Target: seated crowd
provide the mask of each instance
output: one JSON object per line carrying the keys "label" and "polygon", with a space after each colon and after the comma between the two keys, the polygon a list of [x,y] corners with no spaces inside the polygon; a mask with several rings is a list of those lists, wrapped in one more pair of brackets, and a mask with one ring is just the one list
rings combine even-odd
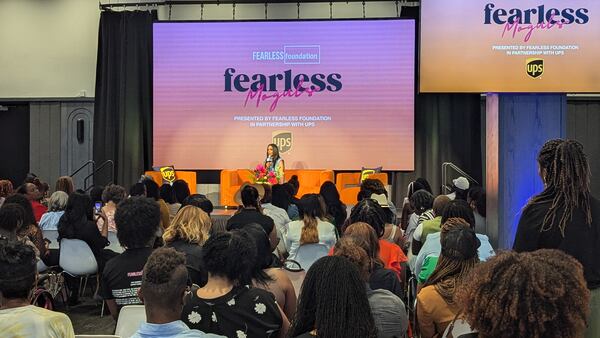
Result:
{"label": "seated crowd", "polygon": [[[454,181],[451,194],[435,196],[428,182],[421,178],[410,183],[403,206],[396,208],[381,181],[367,178],[362,182],[356,205],[348,212],[332,182],[323,183],[319,194],[296,195],[299,183],[296,177],[288,183],[272,185],[243,184],[235,198],[240,207],[227,222],[226,230],[212,227],[213,204],[205,195],[191,194],[184,180],[161,186],[147,178],[127,190],[119,185],[97,188],[89,194],[76,190],[70,177],[60,177],[48,199],[48,187],[33,174],[16,190],[10,181],[0,181],[0,332],[7,337],[73,337],[73,327],[67,315],[32,305],[31,296],[40,286],[38,268],[41,261],[48,267],[59,265],[59,250],[50,249],[42,231],[57,231],[60,246],[67,240],[79,240],[88,245],[97,263],[101,295],[115,321],[124,305],[145,304],[146,317],[134,337],[524,337],[600,337],[600,227],[599,203],[589,192],[589,164],[580,144],[570,140],[553,140],[546,143],[537,158],[545,190],[527,202],[517,228],[513,251],[495,253],[487,235],[485,191],[462,176]],[[69,295],[68,304],[77,304],[79,280],[64,273]],[[110,251],[110,238],[116,238],[124,252]],[[293,282],[303,278],[301,289]]]}

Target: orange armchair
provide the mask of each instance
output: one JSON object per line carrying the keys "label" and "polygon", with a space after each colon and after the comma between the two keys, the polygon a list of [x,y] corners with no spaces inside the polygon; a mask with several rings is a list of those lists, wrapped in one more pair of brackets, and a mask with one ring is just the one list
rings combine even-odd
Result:
{"label": "orange armchair", "polygon": [[[340,198],[343,203],[347,205],[353,205],[357,204],[357,196],[360,189],[360,181],[361,175],[360,171],[355,173],[338,173],[336,176],[336,185],[337,189],[340,194]],[[375,179],[379,179],[384,185],[388,185],[388,178],[387,173],[377,173],[369,175],[369,178]]]}
{"label": "orange armchair", "polygon": [[252,175],[253,175],[251,171],[247,169],[239,169],[235,170],[222,170],[220,174],[220,204],[223,206],[237,206],[234,200],[235,193],[237,192],[243,183],[247,182],[251,182]]}
{"label": "orange armchair", "polygon": [[289,170],[289,169],[285,171],[285,181],[287,182],[293,175],[297,175],[300,183],[299,192],[298,190],[297,197],[300,198],[305,194],[314,193],[319,193],[322,184],[327,181],[334,182],[334,174],[332,170]]}
{"label": "orange armchair", "polygon": [[[176,179],[185,181],[188,185],[191,194],[195,194],[197,191],[196,171],[179,171],[175,170]],[[160,171],[145,171],[145,175],[152,177],[155,182],[160,186],[164,183]]]}

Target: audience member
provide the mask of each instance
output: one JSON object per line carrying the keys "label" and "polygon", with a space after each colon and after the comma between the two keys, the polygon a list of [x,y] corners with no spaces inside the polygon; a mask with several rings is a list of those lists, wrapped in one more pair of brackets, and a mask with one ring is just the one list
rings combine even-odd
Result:
{"label": "audience member", "polygon": [[32,205],[24,195],[16,193],[6,198],[5,204],[14,203],[19,205],[23,208],[24,214],[22,225],[17,231],[18,238],[35,246],[35,252],[37,257],[41,259],[47,259],[47,254],[46,245],[43,238],[43,234],[36,222]]}
{"label": "audience member", "polygon": [[[102,197],[105,187],[101,185],[96,185],[95,187],[94,185],[90,191],[89,195],[94,205],[97,203],[102,203]],[[83,193],[85,192],[81,191],[79,192]]]}
{"label": "audience member", "polygon": [[473,229],[464,220],[455,218],[444,223],[445,232],[442,241],[442,248],[438,263],[432,274],[417,295],[417,315],[420,332],[423,338],[438,337],[442,335],[446,328],[460,312],[460,307],[455,303],[454,298],[455,291],[459,289],[472,269],[479,261],[477,250],[480,244]]}
{"label": "audience member", "polygon": [[181,207],[181,203],[178,202],[173,188],[170,184],[166,183],[160,187],[160,198],[165,201],[169,210],[170,220],[171,222]]}
{"label": "audience member", "polygon": [[432,209],[433,211],[434,218],[429,220],[424,221],[418,225],[413,234],[412,251],[413,255],[418,255],[419,252],[423,244],[426,240],[428,235],[432,233],[439,232],[441,228],[441,222],[444,211],[450,200],[446,195],[438,195],[434,200]]}
{"label": "audience member", "polygon": [[410,202],[413,212],[410,217],[408,225],[405,231],[405,243],[410,247],[412,244],[413,234],[419,224],[426,220],[430,220],[434,218],[433,207],[433,203],[434,199],[433,195],[425,190],[417,190],[410,198]]}
{"label": "audience member", "polygon": [[[476,332],[473,336],[486,337],[570,338],[582,337],[586,328],[586,319],[589,307],[590,294],[586,287],[581,264],[571,256],[557,250],[544,249],[528,253],[503,252],[487,261],[477,265],[457,289],[455,298],[458,306],[464,310],[462,315]],[[594,318],[590,318],[587,322],[592,327]],[[586,337],[599,337],[596,335],[589,335]]]}
{"label": "audience member", "polygon": [[0,207],[2,206],[6,198],[7,197],[13,194],[13,186],[11,181],[7,180],[0,180]]}
{"label": "audience member", "polygon": [[[408,318],[405,306],[401,299],[388,290],[380,289],[372,290],[367,283],[367,295],[378,333],[378,337],[403,337],[407,331],[408,325]],[[357,239],[349,237],[345,237],[336,243],[334,251],[334,256],[340,256],[349,259],[358,268],[364,282],[369,282],[371,271],[371,262],[366,251],[357,243]]]}
{"label": "audience member", "polygon": [[288,180],[287,184],[293,188],[293,190],[289,190],[291,198],[294,203],[298,202],[300,200],[295,196],[298,194],[300,187],[300,183],[297,175],[292,175],[290,179]]}
{"label": "audience member", "polygon": [[[407,229],[410,221],[411,217],[413,217],[414,211],[413,207],[411,206],[410,199],[415,192],[421,190],[427,190],[419,181],[413,181],[408,184],[407,190],[407,194],[403,201],[402,213],[400,223],[401,228],[405,230]],[[416,218],[413,220],[416,222]]]}
{"label": "audience member", "polygon": [[358,242],[367,253],[370,259],[371,271],[369,281],[369,285],[373,290],[382,289],[388,290],[402,299],[404,295],[402,284],[398,276],[393,270],[384,268],[384,264],[380,257],[380,249],[379,240],[374,229],[367,223],[360,222],[350,225],[345,231],[344,236],[360,240]]}
{"label": "audience member", "polygon": [[600,337],[600,259],[600,202],[590,193],[590,168],[581,143],[573,140],[551,140],[544,145],[538,156],[540,172],[545,188],[541,193],[531,198],[522,213],[517,230],[513,249],[518,252],[532,251],[543,248],[559,249],[576,258],[582,265],[587,285],[591,292],[591,312],[585,337]]}
{"label": "audience member", "polygon": [[75,191],[74,183],[72,177],[68,176],[62,176],[57,179],[55,186],[55,191],[60,191],[64,192],[68,195],[69,195]]}
{"label": "audience member", "polygon": [[327,221],[325,217],[324,203],[320,199],[320,195],[316,194],[305,194],[300,201],[302,220],[293,221],[288,224],[288,231],[285,235],[285,243],[289,253],[289,259],[294,260],[301,245],[317,243],[325,245],[327,250],[331,249],[337,240],[337,236],[335,226]]}
{"label": "audience member", "polygon": [[191,329],[180,320],[186,292],[188,275],[185,266],[185,259],[184,255],[170,248],[159,248],[150,255],[144,267],[141,286],[138,292],[139,298],[143,301],[146,314],[146,319],[132,337],[137,338],[168,338],[191,337],[201,338],[222,337]]}
{"label": "audience member", "polygon": [[186,198],[190,196],[190,190],[188,185],[186,181],[179,179],[175,181],[174,181],[172,186],[178,203],[183,203],[183,202]]}
{"label": "audience member", "polygon": [[475,221],[475,229],[476,233],[487,234],[486,215],[486,197],[485,188],[478,186],[474,186],[469,189],[467,197],[467,202],[472,209],[473,209]]}
{"label": "audience member", "polygon": [[65,211],[67,204],[69,195],[61,190],[56,190],[51,196],[48,203],[48,212],[42,215],[39,223],[39,227],[43,230],[57,230],[59,221]]}
{"label": "audience member", "polygon": [[[60,245],[63,239],[76,239],[84,241],[90,248],[94,255],[98,266],[98,273],[102,273],[105,263],[117,254],[109,249],[104,248],[110,244],[107,238],[108,232],[108,228],[106,220],[101,230],[99,230],[93,215],[93,207],[92,202],[89,196],[78,192],[74,192],[69,196],[65,212],[59,221],[58,228],[58,238]],[[69,300],[70,305],[76,305],[78,302],[78,292],[79,284],[77,278],[72,278],[67,275],[66,278],[71,293]]]}
{"label": "audience member", "polygon": [[146,187],[144,183],[139,182],[134,184],[130,187],[129,193],[130,197],[140,197],[138,196],[146,197]]}
{"label": "audience member", "polygon": [[202,246],[208,240],[211,230],[211,218],[201,209],[191,205],[182,207],[173,220],[170,226],[164,231],[163,238],[166,246],[172,247],[178,251],[184,253],[186,258],[186,265],[190,279],[194,283],[200,286],[206,285],[207,275],[202,263]]}
{"label": "audience member", "polygon": [[385,229],[382,238],[403,248],[404,244],[403,232],[401,228],[394,224],[393,225],[395,215],[393,215],[388,203],[387,197],[383,194],[372,194],[370,198],[376,201],[380,205],[383,210],[385,214]]}
{"label": "audience member", "polygon": [[239,232],[229,232],[214,235],[210,237],[203,247],[203,261],[208,274],[208,281],[206,285],[200,288],[193,288],[191,294],[187,297],[182,314],[182,320],[191,328],[200,330],[204,332],[219,334],[229,337],[285,337],[289,323],[270,292],[257,288],[250,287],[252,280],[251,268],[253,264],[252,258],[256,256],[256,246]]}
{"label": "audience member", "polygon": [[[362,199],[369,198],[374,194],[382,194],[388,197],[388,193],[383,184],[380,180],[367,178],[367,179],[363,180],[361,184],[357,199],[360,202]],[[388,206],[391,212],[394,216],[391,223],[395,223],[396,221],[395,219],[397,210],[396,206],[388,198]]]}
{"label": "audience member", "polygon": [[[108,221],[108,230],[116,233],[116,225],[114,219],[118,204],[127,198],[127,193],[124,187],[117,185],[112,184],[105,187],[102,194],[102,198],[103,206],[101,210],[104,215]],[[98,226],[102,228],[104,221],[102,218],[98,220]]]}
{"label": "audience member", "polygon": [[[272,204],[275,206],[287,211],[290,220],[297,220],[300,218],[299,214],[299,210],[296,204],[292,200],[292,196],[285,184],[277,184],[272,186]],[[288,183],[287,186],[291,186]]]}
{"label": "audience member", "polygon": [[[14,203],[5,203],[0,209],[0,237],[13,241],[18,240],[17,234],[19,229],[23,226],[23,222],[25,217],[25,212],[23,208],[18,204]],[[31,243],[33,249],[37,251],[37,249],[30,240],[27,244]],[[39,258],[39,253],[37,255]]]}
{"label": "audience member", "polygon": [[313,337],[332,338],[345,338],[350,337],[373,338],[377,337],[377,330],[367,295],[365,284],[357,267],[346,258],[328,256],[317,260],[308,271],[302,285],[301,293],[298,300],[298,308],[290,329],[290,337],[307,338]]}
{"label": "audience member", "polygon": [[352,224],[362,222],[369,224],[373,228],[379,239],[380,253],[380,258],[384,264],[385,268],[390,269],[397,273],[399,277],[401,277],[402,269],[401,264],[407,262],[407,258],[402,250],[399,246],[388,241],[382,238],[385,231],[386,218],[385,213],[377,201],[367,198],[361,201],[352,209],[350,217],[350,223]]}
{"label": "audience member", "polygon": [[347,214],[346,205],[340,200],[340,196],[334,183],[330,181],[326,181],[321,185],[320,190],[320,194],[324,200],[326,205],[326,214],[330,217],[331,223],[335,225],[338,233],[342,234],[342,228],[347,218]]}
{"label": "audience member", "polygon": [[[419,188],[425,190],[431,194],[433,194],[433,191],[431,187],[429,182],[424,178],[420,177],[415,180],[415,182],[419,184],[421,188]],[[420,189],[415,190],[416,191]]]}
{"label": "audience member", "polygon": [[161,221],[160,225],[162,229],[166,229],[170,224],[169,208],[168,207],[164,200],[160,198],[159,190],[159,186],[154,180],[150,179],[144,179],[143,182],[145,186],[146,190],[146,197],[153,199],[158,203],[160,209]]}
{"label": "audience member", "polygon": [[134,197],[123,201],[116,210],[115,219],[117,230],[117,237],[121,246],[125,248],[124,252],[108,261],[102,275],[101,292],[102,297],[106,302],[112,316],[116,320],[121,307],[125,305],[140,304],[137,293],[142,277],[143,267],[152,252],[156,235],[159,229],[160,219],[160,213],[159,206],[152,199],[141,197]]}
{"label": "audience member", "polygon": [[[462,200],[455,200],[449,202],[444,211],[441,222],[442,226],[441,232],[433,233],[429,234],[419,253],[414,261],[414,268],[411,266],[420,283],[424,283],[435,269],[441,249],[441,239],[443,231],[443,224],[452,218],[462,218],[473,230],[475,226],[475,221],[472,210],[466,202]],[[477,237],[481,244],[478,250],[478,254],[480,261],[484,261],[494,255],[494,250],[490,243],[489,238],[483,234],[476,234]]]}
{"label": "audience member", "polygon": [[182,202],[182,207],[184,207],[188,205],[191,205],[197,207],[201,209],[210,216],[214,209],[213,203],[204,195],[202,194],[193,194],[189,196]]}
{"label": "audience member", "polygon": [[47,212],[47,208],[39,202],[43,197],[38,188],[34,183],[26,183],[17,188],[16,192],[21,195],[25,196],[30,203],[32,207],[35,218],[36,224],[40,220],[42,215]]}
{"label": "audience member", "polygon": [[446,195],[452,200],[458,199],[466,201],[467,200],[467,196],[470,185],[470,183],[467,178],[461,176],[451,182],[453,183],[452,187],[452,191],[450,194]]}
{"label": "audience member", "polygon": [[253,267],[251,271],[253,280],[253,286],[269,291],[274,295],[278,305],[282,308],[287,318],[291,318],[295,315],[297,299],[294,287],[290,279],[284,270],[277,268],[272,268],[272,257],[269,238],[260,225],[256,224],[249,224],[241,230],[256,246],[257,254],[253,260]]}
{"label": "audience member", "polygon": [[268,216],[273,219],[279,241],[277,248],[278,253],[280,257],[283,257],[287,251],[287,248],[285,247],[284,234],[287,234],[288,225],[291,221],[287,212],[287,211],[272,204],[272,190],[270,185],[263,185],[265,193],[261,200],[261,205],[264,215]]}
{"label": "audience member", "polygon": [[0,292],[1,296],[0,313],[0,331],[3,337],[41,337],[64,338],[74,337],[74,331],[70,320],[65,314],[48,310],[30,304],[32,294],[37,283],[37,262],[35,254],[31,247],[17,241],[11,241],[4,239],[0,239]]}
{"label": "audience member", "polygon": [[271,239],[272,250],[278,245],[277,231],[276,231],[274,222],[272,218],[263,214],[260,205],[260,201],[264,193],[264,187],[261,185],[251,185],[247,184],[242,186],[234,198],[238,204],[242,205],[241,209],[227,221],[227,230],[239,229],[248,224],[255,223],[260,224]]}

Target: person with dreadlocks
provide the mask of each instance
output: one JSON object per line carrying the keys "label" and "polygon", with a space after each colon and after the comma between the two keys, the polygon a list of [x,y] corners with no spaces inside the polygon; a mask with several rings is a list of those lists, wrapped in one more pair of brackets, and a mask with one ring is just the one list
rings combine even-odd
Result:
{"label": "person with dreadlocks", "polygon": [[373,338],[377,337],[377,331],[367,296],[367,291],[359,269],[345,257],[327,256],[316,261],[308,271],[302,285],[297,311],[290,329],[290,337],[312,338],[316,337],[331,338],[345,338],[350,337]]}
{"label": "person with dreadlocks", "polygon": [[442,240],[442,251],[435,269],[417,296],[417,318],[422,338],[439,337],[460,311],[460,309],[454,300],[455,291],[459,289],[471,270],[479,261],[477,250],[481,244],[474,231],[467,222],[459,218],[452,218],[443,224],[444,230]]}
{"label": "person with dreadlocks", "polygon": [[455,322],[459,323],[463,318],[471,328],[471,332],[476,331],[474,337],[510,338],[515,337],[540,338],[569,338],[582,337],[585,326],[590,294],[586,287],[581,264],[572,257],[558,250],[543,249],[529,253],[503,252],[487,261],[477,265],[456,293],[455,300],[464,311]]}
{"label": "person with dreadlocks", "polygon": [[382,289],[372,289],[369,282],[373,269],[373,265],[368,253],[363,249],[369,247],[362,239],[350,236],[345,236],[336,243],[333,255],[346,258],[354,264],[359,270],[366,285],[367,295],[378,333],[378,337],[404,337],[408,327],[408,318],[405,306],[401,299],[388,290]]}
{"label": "person with dreadlocks", "polygon": [[542,148],[538,157],[540,174],[545,186],[541,193],[531,198],[525,207],[519,222],[513,248],[517,252],[533,251],[539,249],[559,249],[574,257],[582,264],[587,285],[591,292],[591,313],[585,337],[600,337],[600,201],[590,194],[590,169],[582,144],[574,140],[550,140]]}

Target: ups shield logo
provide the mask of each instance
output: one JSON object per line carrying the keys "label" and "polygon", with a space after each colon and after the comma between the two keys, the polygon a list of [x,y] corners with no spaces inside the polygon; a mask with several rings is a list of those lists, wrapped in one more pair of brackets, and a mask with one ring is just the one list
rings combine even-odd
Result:
{"label": "ups shield logo", "polygon": [[161,175],[163,179],[164,180],[170,183],[173,183],[175,180],[176,176],[173,167],[161,167],[160,169]]}
{"label": "ups shield logo", "polygon": [[281,153],[285,153],[291,150],[292,148],[293,141],[292,132],[288,131],[274,131],[272,134],[272,139],[274,144],[279,148],[279,152]]}
{"label": "ups shield logo", "polygon": [[543,75],[544,71],[544,60],[539,58],[531,58],[526,60],[526,69],[527,75],[534,79],[538,78]]}

